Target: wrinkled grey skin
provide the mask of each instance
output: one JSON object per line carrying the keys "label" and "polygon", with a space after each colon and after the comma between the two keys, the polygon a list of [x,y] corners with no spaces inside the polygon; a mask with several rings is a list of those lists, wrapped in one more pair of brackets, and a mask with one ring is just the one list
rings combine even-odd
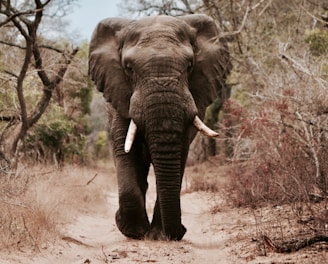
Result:
{"label": "wrinkled grey skin", "polygon": [[[189,146],[197,131],[191,123],[196,114],[203,119],[207,107],[221,92],[231,67],[227,45],[217,40],[218,30],[213,20],[204,15],[190,15],[177,18],[166,16],[148,17],[140,20],[114,19],[105,19],[99,23],[92,36],[89,54],[89,73],[109,105],[109,120],[114,153],[116,162],[119,193],[119,208],[116,214],[116,222],[119,229],[124,235],[131,238],[140,239],[146,236],[155,239],[181,240],[187,229],[181,224],[180,190]],[[153,165],[156,177],[157,199],[155,205],[153,218],[150,224],[145,208],[145,195],[148,186],[147,177],[151,162]],[[129,123],[131,119],[136,123],[138,131],[130,153],[125,153],[124,144]]]}

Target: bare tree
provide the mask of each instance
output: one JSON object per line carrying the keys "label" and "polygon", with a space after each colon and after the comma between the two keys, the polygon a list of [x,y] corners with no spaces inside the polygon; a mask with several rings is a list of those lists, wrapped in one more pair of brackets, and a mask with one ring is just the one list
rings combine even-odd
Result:
{"label": "bare tree", "polygon": [[130,0],[123,0],[120,6],[121,10],[129,14],[137,17],[147,15],[147,16],[152,15],[171,15],[176,16],[186,14],[190,14],[197,13],[202,6],[201,1],[195,0],[174,0],[176,1],[170,0],[140,0],[136,1]]}
{"label": "bare tree", "polygon": [[[2,61],[0,66],[0,88],[6,96],[10,93],[13,97],[13,108],[0,110],[0,161],[15,165],[19,148],[19,142],[23,141],[29,129],[35,124],[45,112],[55,91],[58,91],[59,87],[72,60],[78,51],[78,48],[72,49],[66,46],[60,47],[42,38],[38,33],[46,9],[51,7],[49,5],[57,0],[49,0],[43,1],[39,0],[27,1],[18,6],[9,0],[0,0],[0,33],[1,57]],[[31,96],[28,91],[37,88],[38,92],[32,100],[28,101],[27,97]],[[51,52],[51,58],[47,57]]]}

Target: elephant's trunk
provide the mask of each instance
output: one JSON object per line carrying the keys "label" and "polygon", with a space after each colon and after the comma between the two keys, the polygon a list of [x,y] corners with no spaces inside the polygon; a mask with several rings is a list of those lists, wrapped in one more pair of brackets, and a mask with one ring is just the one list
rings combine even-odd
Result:
{"label": "elephant's trunk", "polygon": [[155,171],[157,192],[161,218],[161,225],[165,235],[172,240],[180,240],[186,231],[181,222],[180,193],[185,161],[187,155],[189,144],[189,140],[187,133],[192,123],[193,117],[198,113],[192,97],[186,87],[182,87],[181,83],[168,78],[163,78],[160,80],[156,79],[156,83],[151,86],[142,87],[142,96],[143,100],[139,110],[140,116],[133,117],[133,111],[131,114],[133,120],[135,120],[138,128],[144,136],[147,145],[149,150],[151,161]]}
{"label": "elephant's trunk", "polygon": [[[180,118],[175,117],[172,121],[172,117],[164,117],[164,110],[156,107],[151,110],[154,111],[153,120],[149,120],[146,129],[146,138],[155,172],[156,178],[156,185],[163,230],[165,235],[172,240],[179,240],[183,237],[185,230],[181,223],[180,194],[184,160],[184,126],[183,113],[180,112]],[[176,107],[170,106],[166,111],[171,112],[171,110],[177,113],[182,110]]]}
{"label": "elephant's trunk", "polygon": [[[173,159],[171,160],[167,159],[167,154],[158,152],[156,152],[157,158],[152,158],[156,177],[156,184],[161,217],[163,230],[165,235],[171,240],[181,240],[185,232],[186,231],[181,222],[181,217],[180,194],[182,177],[181,172],[181,161]],[[172,155],[181,156],[181,151],[173,152],[172,151]]]}

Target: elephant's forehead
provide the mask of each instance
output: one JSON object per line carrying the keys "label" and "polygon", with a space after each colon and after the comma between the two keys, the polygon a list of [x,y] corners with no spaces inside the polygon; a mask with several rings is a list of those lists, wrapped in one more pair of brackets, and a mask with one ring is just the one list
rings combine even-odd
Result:
{"label": "elephant's forehead", "polygon": [[139,20],[138,22],[142,25],[148,26],[153,25],[151,26],[160,25],[164,25],[176,27],[180,24],[181,24],[181,21],[174,17],[168,16],[158,15],[160,16],[146,17],[144,18]]}
{"label": "elephant's forehead", "polygon": [[166,16],[159,16],[153,17],[145,18],[135,22],[129,29],[127,33],[127,39],[133,42],[137,41],[146,43],[159,38],[165,38],[169,40],[175,41],[182,41],[189,38],[191,36],[190,31],[188,27],[184,22],[180,21],[175,18]]}

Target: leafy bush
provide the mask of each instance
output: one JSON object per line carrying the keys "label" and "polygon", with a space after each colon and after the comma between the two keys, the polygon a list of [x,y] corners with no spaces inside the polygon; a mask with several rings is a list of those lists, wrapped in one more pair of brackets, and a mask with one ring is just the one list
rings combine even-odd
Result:
{"label": "leafy bush", "polygon": [[319,56],[324,55],[328,53],[328,33],[324,31],[318,30],[313,30],[315,31],[311,31],[305,39],[305,40],[309,45],[310,51],[313,56]]}
{"label": "leafy bush", "polygon": [[70,91],[70,97],[73,99],[78,99],[80,102],[80,107],[79,107],[82,114],[91,114],[90,103],[91,102],[93,93],[92,94],[92,89],[93,87],[90,82],[91,82],[89,79],[89,85],[78,90],[76,90]]}
{"label": "leafy bush", "polygon": [[63,118],[59,120],[54,120],[49,124],[41,124],[36,127],[36,132],[39,139],[42,143],[51,148],[57,149],[61,148],[67,136],[73,132],[73,124],[63,116]]}
{"label": "leafy bush", "polygon": [[61,164],[65,161],[70,162],[84,162],[86,158],[85,148],[86,144],[86,135],[91,132],[88,123],[88,119],[80,118],[79,123],[74,119],[66,115],[61,107],[53,107],[52,112],[44,116],[39,123],[34,126],[29,132],[25,142],[25,152],[27,152],[30,158],[35,161],[50,161]]}
{"label": "leafy bush", "polygon": [[95,157],[98,158],[104,157],[108,157],[108,147],[107,140],[108,136],[107,135],[107,131],[99,131],[97,137],[97,139],[95,143]]}

